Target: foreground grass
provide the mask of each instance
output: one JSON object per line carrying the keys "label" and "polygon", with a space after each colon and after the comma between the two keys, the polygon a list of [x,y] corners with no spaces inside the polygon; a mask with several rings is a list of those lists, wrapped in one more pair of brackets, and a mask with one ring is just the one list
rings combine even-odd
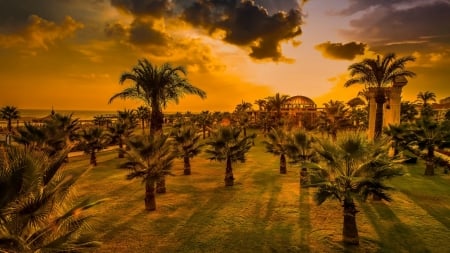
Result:
{"label": "foreground grass", "polygon": [[[423,177],[423,164],[408,167],[407,175],[390,181],[396,189],[393,193],[394,202],[390,203],[359,203],[358,223],[361,239],[361,246],[348,248],[341,244],[342,224],[342,211],[338,202],[326,202],[320,207],[313,202],[314,189],[299,188],[299,178],[297,168],[290,166],[287,175],[279,175],[278,158],[265,153],[259,137],[254,148],[250,152],[246,164],[235,164],[235,187],[224,187],[224,164],[207,161],[203,155],[192,160],[192,175],[184,177],[182,163],[178,160],[173,169],[174,176],[167,178],[167,194],[157,195],[157,211],[148,213],[144,209],[144,187],[139,180],[131,181],[125,180],[126,171],[117,168],[121,161],[113,151],[100,153],[98,157],[99,166],[90,171],[79,183],[79,194],[111,199],[98,208],[97,225],[99,236],[104,245],[95,252],[450,252],[450,177],[442,175],[429,178]],[[74,173],[80,168],[88,165],[88,156],[72,157],[67,169]]]}

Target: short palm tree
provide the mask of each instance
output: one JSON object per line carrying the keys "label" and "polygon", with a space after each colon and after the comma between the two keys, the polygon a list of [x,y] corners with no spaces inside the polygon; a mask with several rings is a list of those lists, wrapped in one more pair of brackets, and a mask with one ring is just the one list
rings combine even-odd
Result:
{"label": "short palm tree", "polygon": [[240,137],[241,133],[240,129],[229,126],[224,126],[219,128],[213,133],[211,141],[207,143],[208,147],[205,151],[209,156],[209,160],[226,161],[225,178],[225,186],[234,186],[234,178],[232,164],[238,161],[245,162],[246,158],[246,153],[249,151],[253,144],[253,139],[257,136],[253,135],[245,137]]}
{"label": "short palm tree", "polygon": [[281,111],[283,107],[284,103],[285,104],[289,97],[288,95],[281,95],[278,93],[276,93],[275,96],[268,97],[266,98],[267,102],[266,107],[268,110],[269,111],[275,111],[275,116],[278,126],[281,125],[282,115]]}
{"label": "short palm tree", "polygon": [[126,72],[121,75],[119,83],[123,84],[127,80],[131,81],[135,84],[112,96],[109,101],[110,103],[114,100],[118,98],[124,99],[128,98],[141,100],[147,105],[151,107],[151,119],[150,134],[162,131],[162,127],[164,121],[162,109],[166,107],[169,102],[173,101],[177,103],[184,94],[195,94],[202,98],[206,98],[206,93],[202,90],[189,83],[182,75],[186,75],[186,70],[183,66],[173,67],[167,63],[160,66],[153,65],[146,59],[141,59],[136,66],[132,68],[131,72]]}
{"label": "short palm tree", "polygon": [[342,101],[335,101],[331,100],[324,104],[324,109],[321,113],[319,117],[319,128],[324,131],[334,139],[338,138],[337,137],[338,131],[350,126],[351,124],[349,119],[348,110],[345,105]]}
{"label": "short palm tree", "polygon": [[430,104],[429,105],[429,101],[431,101],[435,102],[436,100],[436,96],[434,92],[426,91],[424,92],[419,92],[417,96],[418,100],[417,101],[418,104],[422,106],[421,112],[421,116],[424,117],[429,117],[433,116],[433,110]]}
{"label": "short palm tree", "polygon": [[184,175],[191,175],[191,168],[190,159],[200,154],[201,148],[205,145],[200,142],[200,136],[197,130],[194,126],[190,125],[185,125],[179,128],[173,128],[171,134],[175,146],[177,151],[177,155],[183,159],[184,165]]}
{"label": "short palm tree", "polygon": [[0,109],[0,115],[2,119],[7,120],[7,128],[8,132],[11,132],[12,130],[12,120],[15,120],[20,118],[20,113],[16,107],[12,106],[6,106]]}
{"label": "short palm tree", "polygon": [[308,168],[314,168],[317,166],[311,166],[311,163],[315,161],[317,155],[312,145],[317,141],[313,136],[302,130],[297,130],[288,137],[288,141],[286,145],[287,155],[290,159],[292,163],[296,164],[300,164],[301,169],[300,176],[300,182],[302,186],[307,185],[310,181],[308,177]]}
{"label": "short palm tree", "polygon": [[435,167],[434,163],[435,155],[435,150],[438,148],[443,148],[450,147],[450,129],[444,124],[436,121],[428,117],[421,117],[413,127],[412,132],[410,136],[409,144],[417,146],[419,150],[426,150],[426,154],[425,158],[426,162],[425,176],[432,176],[436,173],[434,171]]}
{"label": "short palm tree", "polygon": [[108,127],[108,133],[106,133],[110,139],[112,143],[117,144],[119,147],[118,154],[118,158],[124,158],[124,147],[123,147],[127,139],[131,136],[133,132],[133,128],[128,125],[125,121],[119,120]]}
{"label": "short palm tree", "polygon": [[203,139],[206,139],[206,133],[208,130],[208,134],[209,133],[213,123],[213,118],[212,114],[208,111],[202,111],[195,119],[195,121],[200,128],[202,129]]}
{"label": "short palm tree", "polygon": [[0,151],[0,200],[0,252],[83,252],[99,245],[94,236],[90,222],[92,218],[91,208],[102,202],[88,199],[78,199],[73,193],[77,181],[87,170],[76,176],[63,174],[62,170],[65,158],[69,151],[69,147],[50,158],[43,152],[34,150],[21,146],[12,146]]}
{"label": "short palm tree", "polygon": [[401,102],[400,109],[400,122],[403,123],[409,123],[413,122],[418,114],[418,112],[415,105],[412,103],[408,101],[403,101],[405,102]]}
{"label": "short palm tree", "polygon": [[79,142],[80,147],[85,153],[90,155],[90,164],[97,167],[97,160],[96,153],[106,147],[110,141],[104,129],[100,127],[95,126],[93,127],[85,128],[81,130],[80,135],[80,144]]}
{"label": "short palm tree", "polygon": [[406,63],[415,60],[415,58],[411,56],[396,58],[395,53],[390,53],[381,58],[378,55],[376,59],[367,58],[360,62],[352,64],[348,68],[351,77],[345,84],[346,87],[356,84],[362,84],[366,87],[375,89],[376,114],[375,121],[374,138],[378,138],[382,135],[383,119],[383,111],[384,105],[387,100],[385,90],[384,88],[391,84],[397,77],[414,77],[415,73],[406,69]]}
{"label": "short palm tree", "polygon": [[136,111],[137,118],[141,120],[141,125],[143,133],[145,130],[145,126],[146,122],[150,119],[151,111],[149,107],[145,106],[139,106]]}
{"label": "short palm tree", "polygon": [[129,141],[128,143],[132,150],[126,151],[128,161],[120,166],[124,168],[128,168],[132,171],[127,175],[127,179],[141,178],[145,186],[145,209],[151,211],[156,210],[156,202],[155,195],[156,183],[169,174],[176,156],[172,148],[172,145],[168,139],[168,136],[164,135],[152,135],[148,136],[141,136]]}
{"label": "short palm tree", "polygon": [[270,132],[267,135],[268,140],[264,140],[263,143],[264,144],[266,148],[266,152],[272,153],[273,154],[279,156],[280,162],[280,174],[286,174],[287,172],[286,156],[288,151],[287,146],[289,139],[287,134],[285,130],[280,128],[276,129],[277,128],[272,128]]}
{"label": "short palm tree", "polygon": [[354,198],[359,195],[365,200],[369,195],[375,195],[381,199],[391,201],[390,196],[385,192],[390,188],[383,184],[383,179],[389,178],[393,176],[401,174],[399,170],[388,156],[388,150],[385,145],[380,145],[368,141],[367,137],[361,133],[349,133],[339,137],[336,142],[328,140],[319,141],[317,152],[326,163],[326,167],[324,169],[328,171],[328,176],[325,178],[326,182],[319,185],[319,187],[315,195],[315,199],[319,205],[328,199],[336,199],[342,204],[344,217],[343,226],[343,239],[344,243],[353,244],[359,244],[359,239],[356,218],[357,210]]}

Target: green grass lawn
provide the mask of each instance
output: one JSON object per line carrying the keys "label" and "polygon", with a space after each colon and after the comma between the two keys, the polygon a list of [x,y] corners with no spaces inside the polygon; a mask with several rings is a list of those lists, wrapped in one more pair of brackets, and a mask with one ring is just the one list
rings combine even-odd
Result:
{"label": "green grass lawn", "polygon": [[[450,176],[442,174],[442,169],[433,177],[423,177],[424,165],[420,163],[406,168],[406,175],[391,180],[390,184],[396,188],[392,193],[394,201],[390,203],[383,202],[377,203],[372,202],[358,203],[359,212],[357,218],[361,241],[360,247],[346,247],[341,243],[342,227],[342,210],[338,202],[326,202],[318,207],[313,200],[314,188],[299,188],[299,170],[291,165],[286,175],[279,175],[278,158],[265,152],[259,136],[249,154],[246,164],[234,164],[235,181],[234,187],[224,187],[224,164],[207,160],[203,154],[192,160],[192,175],[184,177],[182,161],[178,159],[173,169],[174,176],[167,177],[167,193],[157,196],[157,210],[151,213],[144,210],[144,187],[139,180],[130,181],[125,179],[126,171],[117,168],[121,161],[113,150],[98,154],[99,165],[83,177],[78,185],[79,195],[110,199],[97,208],[96,228],[103,245],[95,252],[284,252],[450,252]],[[70,158],[67,170],[73,173],[89,164],[88,155]]]}

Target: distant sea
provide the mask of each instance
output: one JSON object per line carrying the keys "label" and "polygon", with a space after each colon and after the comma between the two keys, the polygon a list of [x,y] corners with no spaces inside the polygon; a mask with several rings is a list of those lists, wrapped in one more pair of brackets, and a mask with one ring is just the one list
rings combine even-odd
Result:
{"label": "distant sea", "polygon": [[[93,120],[94,116],[103,115],[117,114],[117,110],[60,110],[54,109],[55,113],[58,113],[64,115],[68,115],[72,114],[72,118],[75,119],[77,118],[81,120]],[[51,114],[52,109],[19,109],[20,114],[21,115],[19,116],[25,120],[33,118],[43,118]]]}

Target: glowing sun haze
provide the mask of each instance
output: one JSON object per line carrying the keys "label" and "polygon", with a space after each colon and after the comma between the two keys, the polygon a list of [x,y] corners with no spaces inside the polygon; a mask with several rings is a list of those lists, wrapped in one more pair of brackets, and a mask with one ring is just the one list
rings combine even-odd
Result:
{"label": "glowing sun haze", "polygon": [[413,55],[418,59],[406,66],[418,75],[410,80],[403,93],[404,100],[414,101],[419,91],[433,91],[439,99],[450,96],[450,2],[445,0],[344,0],[340,1],[318,0],[301,1],[291,0],[220,1],[216,0],[65,0],[0,0],[0,106],[13,105],[22,108],[42,108],[112,110],[135,107],[137,102],[117,100],[111,104],[107,103],[110,97],[132,83],[118,84],[119,76],[133,67],[141,57],[159,65],[166,62],[187,67],[189,82],[207,92],[207,100],[187,95],[178,105],[172,104],[166,110],[174,111],[231,110],[243,100],[249,102],[279,93],[292,96],[301,95],[311,97],[319,106],[331,99],[345,101],[355,97],[362,85],[344,89],[343,84],[348,78],[347,66],[368,57],[393,52],[400,56]]}

